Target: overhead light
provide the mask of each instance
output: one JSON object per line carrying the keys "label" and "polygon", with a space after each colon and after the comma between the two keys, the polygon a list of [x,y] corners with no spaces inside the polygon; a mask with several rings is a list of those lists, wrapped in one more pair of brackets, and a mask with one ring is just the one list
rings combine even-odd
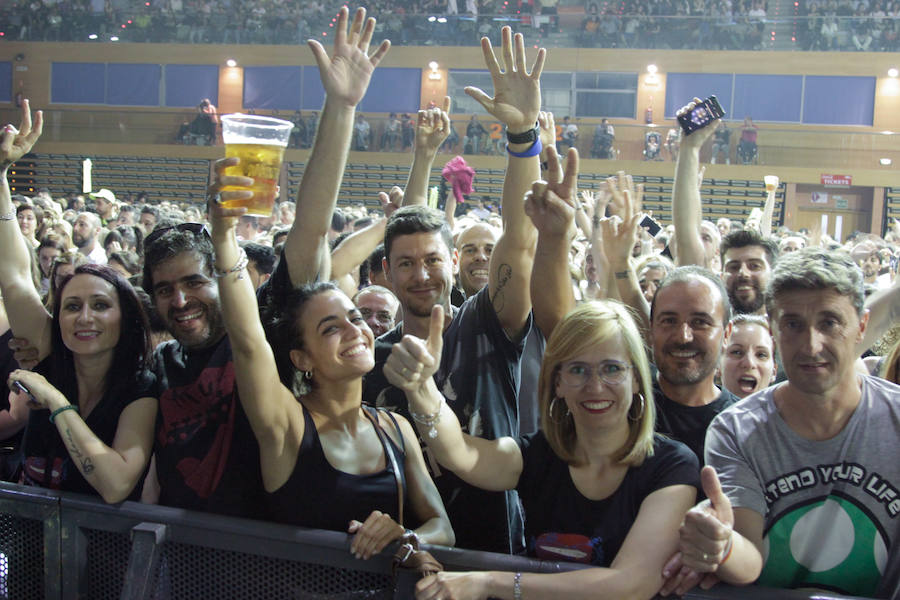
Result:
{"label": "overhead light", "polygon": [[90,40],[94,40],[98,39],[98,35],[94,33],[93,33],[88,36],[88,37]]}
{"label": "overhead light", "polygon": [[883,130],[881,133],[884,135],[893,135],[894,133],[893,131],[889,130]]}
{"label": "overhead light", "polygon": [[428,65],[431,70],[437,70],[439,65],[436,61],[430,61]]}
{"label": "overhead light", "polygon": [[226,60],[226,66],[231,67],[236,67],[238,62],[234,59],[230,58]]}
{"label": "overhead light", "polygon": [[879,163],[883,166],[889,166],[893,163],[891,158],[888,158],[884,157],[886,158],[881,158],[879,159]]}
{"label": "overhead light", "polygon": [[900,72],[897,68],[890,68],[887,73],[889,77],[896,78]]}
{"label": "overhead light", "polygon": [[119,41],[119,37],[117,36],[111,36],[110,39],[111,42],[115,42]]}
{"label": "overhead light", "polygon": [[447,21],[446,17],[439,17],[437,20],[438,22],[443,24],[447,22]]}
{"label": "overhead light", "polygon": [[433,23],[437,20],[435,16],[431,16],[427,18],[428,22]]}
{"label": "overhead light", "polygon": [[654,64],[649,64],[646,69],[649,74],[653,75],[657,73],[658,71],[658,67]]}

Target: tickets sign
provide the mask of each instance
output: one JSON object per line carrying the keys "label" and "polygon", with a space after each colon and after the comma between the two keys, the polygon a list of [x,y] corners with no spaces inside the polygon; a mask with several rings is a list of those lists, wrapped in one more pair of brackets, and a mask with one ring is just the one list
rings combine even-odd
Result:
{"label": "tickets sign", "polygon": [[827,187],[850,187],[852,183],[852,176],[848,175],[821,174],[821,184]]}

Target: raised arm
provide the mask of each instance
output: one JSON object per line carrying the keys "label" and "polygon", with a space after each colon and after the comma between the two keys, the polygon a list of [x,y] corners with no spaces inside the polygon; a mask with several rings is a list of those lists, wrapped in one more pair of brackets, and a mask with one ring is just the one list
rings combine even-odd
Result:
{"label": "raised arm", "polygon": [[578,150],[570,149],[566,157],[565,175],[560,179],[559,160],[555,148],[551,148],[548,157],[551,165],[547,172],[548,181],[536,181],[525,197],[525,211],[532,221],[538,233],[530,290],[535,321],[545,338],[549,337],[556,324],[576,305],[568,270],[569,249],[575,234],[576,189],[578,170]]}
{"label": "raised arm", "polygon": [[358,9],[348,32],[347,26],[349,18],[347,7],[342,7],[339,12],[335,35],[333,54],[330,58],[320,43],[314,40],[308,42],[317,62],[326,97],[311,153],[299,187],[296,217],[285,244],[282,258],[286,259],[291,280],[295,286],[318,279],[329,279],[329,251],[327,235],[344,170],[353,132],[355,109],[365,94],[373,71],[389,49],[390,43],[385,40],[371,56],[367,55],[375,26],[375,19],[365,19],[365,8]]}
{"label": "raised arm", "polygon": [[642,331],[646,333],[649,329],[649,306],[641,291],[637,275],[634,270],[631,257],[632,249],[637,241],[640,220],[643,216],[637,209],[634,189],[624,189],[622,216],[602,219],[600,225],[603,231],[603,247],[610,264],[610,269],[613,274],[618,296],[622,302],[632,308]]}
{"label": "raised arm", "polygon": [[[288,478],[296,461],[296,451],[303,436],[304,422],[300,406],[291,392],[281,384],[272,348],[267,341],[260,319],[255,291],[246,271],[246,254],[239,248],[235,233],[237,219],[246,209],[225,209],[218,202],[212,201],[209,209],[213,244],[215,248],[215,271],[218,277],[218,286],[224,322],[230,339],[240,400],[259,444],[263,480],[266,490],[272,491],[280,487]],[[221,187],[229,185],[246,185],[245,178],[222,175],[232,159],[224,159],[217,162],[215,180],[208,190],[209,196],[213,198],[219,195],[226,200],[246,197],[251,192],[239,191],[220,192]]]}
{"label": "raised arm", "polygon": [[894,324],[900,322],[900,277],[897,277],[891,287],[874,292],[866,299],[865,309],[869,311],[869,318],[863,340],[857,347],[857,351],[860,355],[873,346],[878,339]]}
{"label": "raised arm", "polygon": [[132,402],[122,410],[117,422],[115,436],[111,447],[100,440],[75,410],[66,410],[70,403],[63,393],[53,386],[39,373],[17,369],[10,374],[9,382],[20,381],[33,394],[34,400],[28,400],[30,408],[47,409],[56,414],[53,421],[71,458],[73,463],[89,484],[109,503],[119,502],[127,498],[144,472],[150,459],[157,408],[157,399],[150,397],[143,397]]}
{"label": "raised arm", "polygon": [[[676,247],[676,262],[677,266],[696,265],[708,267],[700,232],[702,212],[700,189],[697,184],[699,168],[699,155],[701,147],[715,131],[717,123],[713,121],[703,128],[683,137],[677,160],[672,199],[672,216],[675,229]],[[679,110],[678,114],[692,110],[699,99],[695,98],[693,102]]]}
{"label": "raised arm", "polygon": [[393,348],[384,367],[384,373],[389,382],[405,392],[411,413],[417,423],[421,439],[425,440],[440,464],[471,485],[490,491],[499,491],[515,488],[523,467],[521,452],[513,439],[508,437],[491,440],[482,439],[463,433],[457,417],[435,385],[433,375],[440,363],[444,319],[443,308],[437,304],[432,310],[428,337],[425,341],[407,334]]}
{"label": "raised arm", "polygon": [[0,133],[0,212],[0,288],[10,325],[16,337],[29,339],[38,348],[39,358],[43,359],[50,351],[50,316],[44,307],[31,277],[30,248],[19,227],[7,178],[9,167],[23,156],[28,153],[41,135],[43,120],[41,111],[37,111],[32,123],[29,101],[24,99],[19,129],[7,124]]}
{"label": "raised arm", "polygon": [[[502,196],[503,232],[491,254],[488,286],[492,304],[502,327],[510,339],[519,339],[531,309],[529,285],[535,249],[536,231],[524,212],[523,198],[533,182],[540,177],[540,164],[537,152],[530,156],[517,156],[513,153],[530,155],[538,143],[508,143],[509,152]],[[520,33],[513,36],[509,26],[501,29],[501,66],[488,39],[482,37],[482,49],[486,65],[491,75],[494,88],[494,98],[477,88],[467,87],[465,91],[476,100],[492,115],[507,126],[507,137],[523,134],[535,129],[541,104],[540,78],[546,55],[545,49],[539,49],[531,73],[527,72],[524,39]]]}
{"label": "raised arm", "polygon": [[402,201],[402,205],[425,205],[427,201],[428,183],[435,158],[440,147],[450,134],[450,121],[449,117],[450,103],[450,97],[445,97],[441,108],[436,107],[431,109],[418,111],[414,145],[414,157],[406,184]]}

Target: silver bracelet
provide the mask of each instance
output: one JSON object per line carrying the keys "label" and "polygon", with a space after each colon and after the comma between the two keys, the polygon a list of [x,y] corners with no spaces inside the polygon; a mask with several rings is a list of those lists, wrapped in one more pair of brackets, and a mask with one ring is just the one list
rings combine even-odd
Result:
{"label": "silver bracelet", "polygon": [[410,406],[410,414],[415,422],[420,424],[428,428],[426,433],[429,438],[434,439],[438,436],[438,432],[435,426],[440,423],[443,400],[441,400],[435,413],[430,415],[417,413],[415,413]]}
{"label": "silver bracelet", "polygon": [[514,600],[522,600],[522,595],[521,582],[522,572],[516,572],[514,576],[513,585],[513,596]]}
{"label": "silver bracelet", "polygon": [[8,213],[0,215],[0,220],[5,221],[11,221],[16,219],[17,211],[16,207],[13,207],[11,211]]}
{"label": "silver bracelet", "polygon": [[213,266],[213,273],[216,278],[222,278],[231,273],[238,273],[238,279],[243,279],[243,275],[242,271],[247,267],[249,260],[245,250],[243,248],[239,248],[239,255],[236,263],[230,270],[221,270],[214,265]]}

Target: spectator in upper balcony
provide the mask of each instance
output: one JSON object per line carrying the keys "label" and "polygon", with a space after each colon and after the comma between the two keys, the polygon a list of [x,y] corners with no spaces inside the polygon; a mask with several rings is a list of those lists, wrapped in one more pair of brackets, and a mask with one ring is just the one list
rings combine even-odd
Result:
{"label": "spectator in upper balcony", "polygon": [[371,138],[371,126],[365,118],[363,114],[358,114],[356,123],[354,127],[354,142],[353,149],[357,151],[368,151]]}
{"label": "spectator in upper balcony", "polygon": [[466,129],[466,134],[463,141],[463,152],[473,154],[481,153],[482,140],[487,133],[487,131],[477,118],[476,115],[472,115]]}
{"label": "spectator in upper balcony", "polygon": [[396,113],[391,112],[381,137],[380,144],[381,151],[391,151],[393,152],[397,150],[397,146],[400,140],[401,127],[401,123]]}
{"label": "spectator in upper balcony", "polygon": [[557,143],[559,153],[562,155],[570,148],[574,147],[576,144],[578,136],[578,128],[576,124],[570,120],[570,116],[565,116],[562,123],[560,132],[561,138]]}

